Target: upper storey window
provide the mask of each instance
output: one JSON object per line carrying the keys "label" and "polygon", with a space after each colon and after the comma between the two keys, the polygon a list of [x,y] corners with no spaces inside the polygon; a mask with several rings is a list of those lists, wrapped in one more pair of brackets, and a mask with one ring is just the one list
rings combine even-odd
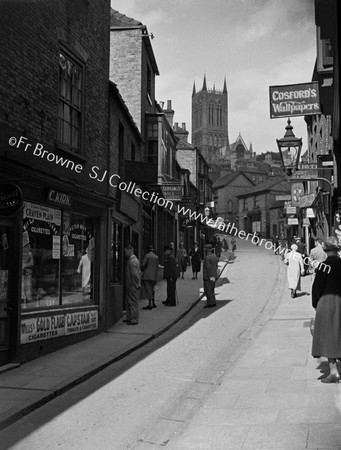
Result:
{"label": "upper storey window", "polygon": [[64,146],[69,150],[76,152],[80,152],[81,148],[82,122],[83,100],[82,102],[83,88],[83,67],[72,59],[69,54],[61,50],[59,57],[59,99],[58,122],[58,142]]}

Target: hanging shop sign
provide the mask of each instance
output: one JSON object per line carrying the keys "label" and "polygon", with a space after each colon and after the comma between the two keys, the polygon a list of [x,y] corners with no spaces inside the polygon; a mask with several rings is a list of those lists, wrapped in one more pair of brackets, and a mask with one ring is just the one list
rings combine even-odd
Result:
{"label": "hanging shop sign", "polygon": [[270,119],[297,116],[321,114],[321,109],[319,95],[319,87],[317,82],[308,82],[310,83],[305,83],[277,86],[269,86],[270,102]]}
{"label": "hanging shop sign", "polygon": [[306,211],[306,217],[309,218],[314,218],[316,217],[313,208],[307,208]]}
{"label": "hanging shop sign", "polygon": [[299,200],[299,207],[302,208],[306,207],[306,208],[310,206],[313,202],[315,198],[315,193],[311,193],[313,194],[302,195]]}
{"label": "hanging shop sign", "polygon": [[304,193],[304,187],[302,182],[298,182],[300,183],[292,183],[291,188],[291,196],[292,198],[291,202],[292,206],[295,206],[299,207],[300,203],[300,199]]}
{"label": "hanging shop sign", "polygon": [[310,226],[310,222],[309,218],[304,218],[302,222],[302,226],[304,227],[308,227]]}
{"label": "hanging shop sign", "polygon": [[7,217],[15,215],[19,211],[20,211],[23,205],[23,195],[21,190],[16,184],[10,183],[0,184],[0,216],[4,216]]}
{"label": "hanging shop sign", "polygon": [[179,203],[182,199],[182,185],[177,183],[171,183],[167,184],[163,184],[162,187],[162,191],[163,197],[167,200],[175,201],[179,201]]}
{"label": "hanging shop sign", "polygon": [[280,195],[276,195],[275,198],[276,201],[291,201],[291,195],[289,194],[278,194]]}
{"label": "hanging shop sign", "polygon": [[288,218],[288,225],[298,225],[298,219],[296,218]]}
{"label": "hanging shop sign", "polygon": [[286,213],[287,215],[296,214],[297,210],[298,209],[294,206],[291,206],[286,208]]}

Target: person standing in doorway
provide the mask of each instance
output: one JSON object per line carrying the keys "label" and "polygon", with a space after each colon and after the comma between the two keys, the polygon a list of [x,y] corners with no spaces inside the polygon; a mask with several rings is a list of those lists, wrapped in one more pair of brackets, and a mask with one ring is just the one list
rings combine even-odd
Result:
{"label": "person standing in doorway", "polygon": [[125,253],[128,259],[126,270],[126,317],[125,321],[129,325],[137,325],[139,320],[139,314],[138,301],[140,296],[141,282],[141,276],[140,265],[139,261],[135,255],[133,247],[129,244],[125,249]]}
{"label": "person standing in doorway", "polygon": [[207,244],[205,249],[206,253],[204,260],[203,267],[204,292],[206,296],[206,304],[203,308],[216,307],[215,288],[215,283],[218,276],[218,260],[217,256],[213,252],[213,248],[211,244]]}
{"label": "person standing in doorway", "polygon": [[219,236],[218,238],[217,236],[217,241],[215,247],[215,254],[219,262],[220,256],[221,258],[222,248],[222,243]]}
{"label": "person standing in doorway", "polygon": [[141,264],[142,275],[141,279],[142,285],[141,299],[148,299],[148,305],[143,308],[144,309],[152,310],[152,309],[157,307],[155,300],[155,287],[157,283],[158,270],[159,266],[159,258],[154,252],[153,246],[149,245],[147,248],[147,252]]}
{"label": "person standing in doorway", "polygon": [[82,287],[83,297],[85,298],[89,296],[90,295],[91,287],[91,262],[89,256],[89,249],[88,246],[80,261],[77,269],[77,273],[82,274]]}
{"label": "person standing in doorway", "polygon": [[167,299],[162,303],[166,306],[176,306],[176,283],[178,275],[178,270],[176,258],[174,256],[172,247],[169,245],[164,246],[164,277],[167,281]]}

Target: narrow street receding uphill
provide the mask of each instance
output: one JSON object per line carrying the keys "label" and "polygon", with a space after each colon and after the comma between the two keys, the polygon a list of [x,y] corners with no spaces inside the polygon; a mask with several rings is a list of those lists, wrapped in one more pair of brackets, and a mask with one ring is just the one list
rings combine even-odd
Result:
{"label": "narrow street receding uphill", "polygon": [[75,388],[19,421],[0,433],[1,441],[5,448],[32,450],[61,448],[104,449],[142,449],[165,445],[177,430],[183,430],[190,422],[191,417],[200,407],[204,399],[208,398],[238,358],[246,351],[248,344],[274,308],[283,284],[282,260],[272,252],[244,241],[237,240],[236,260],[226,266],[216,289],[218,308],[203,309],[204,301],[200,302],[188,315],[162,336]]}

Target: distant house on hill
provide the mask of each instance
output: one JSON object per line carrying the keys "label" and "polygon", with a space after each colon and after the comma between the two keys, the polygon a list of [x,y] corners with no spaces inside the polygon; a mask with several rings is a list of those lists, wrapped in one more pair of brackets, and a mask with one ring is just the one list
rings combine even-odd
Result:
{"label": "distant house on hill", "polygon": [[[277,204],[276,195],[285,194],[291,195],[291,188],[289,182],[284,178],[278,178],[273,180],[262,183],[237,195],[238,201],[238,207],[239,229],[249,233],[257,232],[263,237],[271,238],[272,236],[273,228],[270,223],[270,209]],[[277,228],[277,232],[279,233],[282,231]]]}
{"label": "distant house on hill", "polygon": [[215,211],[217,215],[233,223],[237,223],[238,207],[238,202],[237,195],[246,191],[255,186],[256,183],[252,181],[250,177],[242,171],[238,171],[236,172],[230,173],[219,179],[213,184],[214,199],[215,205]]}

